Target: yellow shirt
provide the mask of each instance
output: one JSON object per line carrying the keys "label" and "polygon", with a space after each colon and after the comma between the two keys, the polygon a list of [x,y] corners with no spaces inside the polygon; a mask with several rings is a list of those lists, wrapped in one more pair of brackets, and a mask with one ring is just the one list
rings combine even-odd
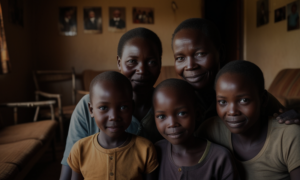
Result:
{"label": "yellow shirt", "polygon": [[100,146],[97,140],[98,133],[91,136],[82,139],[76,142],[73,146],[67,161],[72,170],[82,174],[85,180],[99,179],[108,180],[137,180],[142,179],[142,175],[150,173],[155,170],[158,166],[156,151],[154,146],[151,142],[144,138],[138,136],[132,135],[131,140],[128,144],[120,148],[106,149]]}
{"label": "yellow shirt", "polygon": [[[289,172],[300,166],[300,125],[291,125],[279,124],[278,121],[270,117],[268,123],[268,128],[267,137],[264,146],[256,156],[249,160],[240,162],[242,168],[239,172],[242,179],[257,180],[267,180],[286,179],[290,179]],[[233,149],[231,139],[231,132],[227,128],[223,122],[219,117],[214,117],[205,121],[199,128],[196,132],[196,136],[203,136],[214,142],[224,146],[229,149],[233,152]]]}

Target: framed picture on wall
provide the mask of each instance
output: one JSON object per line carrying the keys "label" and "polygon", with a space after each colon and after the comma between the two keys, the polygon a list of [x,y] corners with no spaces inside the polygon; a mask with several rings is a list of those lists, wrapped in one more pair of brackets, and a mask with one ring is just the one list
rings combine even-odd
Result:
{"label": "framed picture on wall", "polygon": [[61,35],[68,36],[75,36],[77,33],[77,11],[76,7],[60,7],[59,10],[59,23],[58,21],[59,32]]}
{"label": "framed picture on wall", "polygon": [[268,0],[260,0],[258,1],[257,2],[257,27],[267,24],[269,21],[269,4]]}
{"label": "framed picture on wall", "polygon": [[11,22],[13,24],[21,26],[24,26],[24,20],[23,15],[24,11],[23,4],[23,0],[10,0],[8,1],[9,17],[9,22]]}
{"label": "framed picture on wall", "polygon": [[287,29],[288,31],[293,30],[299,29],[300,24],[299,13],[300,0],[293,2],[287,5]]}
{"label": "framed picture on wall", "polygon": [[277,9],[274,11],[274,22],[278,22],[284,20],[285,20],[286,16],[286,7],[282,7]]}
{"label": "framed picture on wall", "polygon": [[102,12],[101,7],[87,7],[83,9],[84,15],[84,33],[91,33],[93,34],[102,33]]}
{"label": "framed picture on wall", "polygon": [[109,29],[107,29],[111,32],[122,32],[126,31],[126,14],[125,7],[109,7]]}
{"label": "framed picture on wall", "polygon": [[133,10],[133,23],[140,24],[154,24],[154,9],[152,8],[148,8],[134,7]]}

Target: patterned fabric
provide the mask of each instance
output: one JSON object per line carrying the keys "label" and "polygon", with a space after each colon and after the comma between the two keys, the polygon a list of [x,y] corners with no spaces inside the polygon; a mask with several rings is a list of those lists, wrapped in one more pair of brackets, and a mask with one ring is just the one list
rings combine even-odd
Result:
{"label": "patterned fabric", "polygon": [[269,92],[275,96],[282,104],[288,108],[300,108],[300,69],[282,69],[277,75],[271,85],[269,89]]}

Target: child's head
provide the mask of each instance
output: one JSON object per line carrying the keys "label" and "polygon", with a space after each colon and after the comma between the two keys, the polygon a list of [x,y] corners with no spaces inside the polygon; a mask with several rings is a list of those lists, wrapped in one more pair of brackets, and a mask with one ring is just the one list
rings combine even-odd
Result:
{"label": "child's head", "polygon": [[219,72],[216,77],[215,83],[215,87],[217,99],[217,103],[216,107],[218,115],[222,119],[229,130],[233,133],[237,134],[249,132],[254,126],[259,126],[261,118],[262,110],[266,100],[266,92],[264,86],[264,79],[263,74],[259,67],[251,62],[245,61],[239,60],[241,61],[233,61],[224,66]]}
{"label": "child's head", "polygon": [[193,133],[195,129],[197,109],[196,95],[193,88],[190,84],[185,81],[177,79],[168,79],[159,84],[156,88],[153,95],[153,102],[155,118],[156,125],[158,130],[163,137],[173,144],[181,144],[189,140]]}
{"label": "child's head", "polygon": [[120,137],[125,131],[129,125],[130,125],[133,111],[132,88],[131,84],[127,78],[121,74],[117,72],[111,71],[107,71],[96,76],[92,81],[90,85],[90,97],[89,110],[92,117],[94,117],[96,123],[99,129],[107,135],[111,137]]}
{"label": "child's head", "polygon": [[172,39],[172,45],[175,61],[175,69],[178,75],[179,75],[188,82],[195,88],[198,90],[200,90],[213,87],[214,80],[216,75],[220,68],[220,62],[221,40],[220,34],[216,26],[211,22],[207,20],[199,18],[192,18],[184,21],[175,29]]}
{"label": "child's head", "polygon": [[126,76],[131,82],[134,91],[144,92],[147,91],[152,90],[155,83],[160,73],[161,66],[162,46],[161,42],[158,36],[152,31],[148,29],[144,28],[135,28],[125,33],[121,38],[118,45],[118,54],[117,59],[118,67],[122,74]]}

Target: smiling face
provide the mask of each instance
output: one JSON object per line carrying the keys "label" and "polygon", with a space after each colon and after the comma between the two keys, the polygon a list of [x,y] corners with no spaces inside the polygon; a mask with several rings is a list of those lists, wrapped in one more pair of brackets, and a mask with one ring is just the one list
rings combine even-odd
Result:
{"label": "smiling face", "polygon": [[216,75],[220,68],[219,58],[219,54],[217,50],[214,46],[212,42],[199,30],[195,29],[182,29],[174,35],[173,45],[173,49],[175,61],[175,69],[178,75],[179,75],[193,86],[195,89],[200,90],[213,87],[214,80]]}
{"label": "smiling face", "polygon": [[154,97],[153,103],[155,115],[155,120],[157,128],[160,134],[167,140],[172,144],[176,145],[177,144],[182,144],[187,142],[193,134],[195,128],[195,124],[196,114],[194,104],[192,98],[183,95],[170,87],[164,87],[157,92]]}
{"label": "smiling face", "polygon": [[264,95],[261,93],[259,93],[257,86],[251,81],[244,76],[240,74],[234,73],[226,73],[220,76],[216,84],[217,107],[216,107],[218,115],[224,122],[227,127],[232,133],[237,134],[241,134],[249,132],[254,129],[260,126],[260,116],[263,103]]}
{"label": "smiling face", "polygon": [[118,63],[118,67],[122,74],[126,76],[131,82],[133,89],[133,91],[138,92],[145,92],[152,91],[154,85],[160,73],[161,65],[161,58],[159,54],[158,50],[154,45],[154,43],[146,39],[137,37],[132,39],[128,40],[124,46],[123,49],[122,57],[117,56]]}
{"label": "smiling face", "polygon": [[131,92],[126,91],[121,85],[117,85],[111,82],[103,81],[103,82],[96,84],[93,88],[91,103],[89,103],[89,109],[92,117],[94,117],[96,123],[99,129],[103,132],[108,136],[112,138],[117,138],[123,135],[125,131],[130,124],[133,111],[133,102]]}

